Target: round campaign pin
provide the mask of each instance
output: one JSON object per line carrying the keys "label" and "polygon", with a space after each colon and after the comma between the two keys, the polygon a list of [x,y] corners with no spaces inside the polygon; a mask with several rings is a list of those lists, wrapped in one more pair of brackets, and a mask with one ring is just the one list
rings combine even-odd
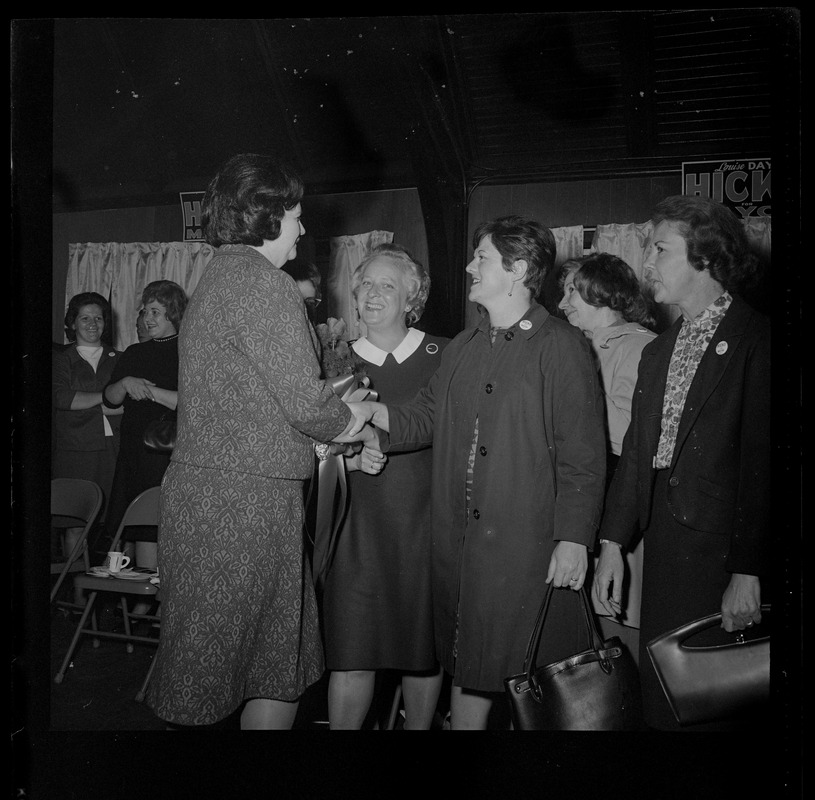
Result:
{"label": "round campaign pin", "polygon": [[724,341],[720,341],[716,347],[716,353],[719,355],[723,355],[728,349],[728,344]]}
{"label": "round campaign pin", "polygon": [[439,348],[437,344],[432,342],[426,345],[426,352],[429,354],[433,354],[437,353]]}
{"label": "round campaign pin", "polygon": [[520,321],[519,326],[522,330],[529,330],[532,326],[532,325],[531,321],[525,319]]}

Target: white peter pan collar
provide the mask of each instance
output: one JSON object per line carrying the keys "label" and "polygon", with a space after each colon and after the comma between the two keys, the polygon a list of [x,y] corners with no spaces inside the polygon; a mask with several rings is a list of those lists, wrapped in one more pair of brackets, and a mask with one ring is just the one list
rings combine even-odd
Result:
{"label": "white peter pan collar", "polygon": [[[425,332],[410,327],[407,334],[400,344],[391,353],[395,359],[400,364],[416,351],[425,337]],[[352,347],[356,353],[366,360],[378,366],[383,365],[389,353],[372,344],[367,338],[362,337],[353,342]]]}

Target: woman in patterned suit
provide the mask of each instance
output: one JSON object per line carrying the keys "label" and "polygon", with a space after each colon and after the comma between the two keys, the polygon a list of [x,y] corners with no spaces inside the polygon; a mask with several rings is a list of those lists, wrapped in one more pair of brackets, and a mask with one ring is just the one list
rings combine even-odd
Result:
{"label": "woman in patterned suit", "polygon": [[[161,638],[148,701],[158,717],[176,725],[211,725],[241,708],[241,729],[290,729],[303,691],[324,673],[314,590],[304,571],[302,486],[313,470],[314,442],[350,441],[342,435],[355,426],[352,412],[319,377],[315,338],[295,283],[278,269],[295,256],[299,237],[305,232],[299,216],[303,185],[298,176],[268,156],[243,154],[231,158],[210,183],[203,202],[204,236],[217,250],[188,306],[179,344],[180,363],[177,442],[162,487],[159,535],[159,567],[163,602]],[[368,425],[355,439],[370,440],[374,432]]]}

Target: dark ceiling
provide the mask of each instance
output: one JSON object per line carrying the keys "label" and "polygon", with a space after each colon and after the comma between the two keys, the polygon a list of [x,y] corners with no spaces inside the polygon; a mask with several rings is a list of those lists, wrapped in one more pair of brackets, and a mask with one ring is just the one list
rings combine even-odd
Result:
{"label": "dark ceiling", "polygon": [[797,53],[797,15],[786,9],[657,12],[602,12],[241,20],[163,19],[61,19],[54,24],[54,208],[57,212],[177,202],[177,192],[202,190],[222,160],[238,152],[276,153],[293,162],[303,173],[310,194],[404,187],[435,180],[470,191],[480,181],[502,182],[652,174],[675,168],[679,161],[771,153],[779,63]]}

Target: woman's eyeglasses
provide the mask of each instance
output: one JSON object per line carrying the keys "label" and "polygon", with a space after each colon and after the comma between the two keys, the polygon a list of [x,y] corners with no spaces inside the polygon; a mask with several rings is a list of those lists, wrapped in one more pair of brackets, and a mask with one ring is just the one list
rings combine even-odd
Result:
{"label": "woman's eyeglasses", "polygon": [[304,301],[307,307],[313,310],[319,306],[321,302],[321,298],[313,297],[309,298],[305,298]]}

